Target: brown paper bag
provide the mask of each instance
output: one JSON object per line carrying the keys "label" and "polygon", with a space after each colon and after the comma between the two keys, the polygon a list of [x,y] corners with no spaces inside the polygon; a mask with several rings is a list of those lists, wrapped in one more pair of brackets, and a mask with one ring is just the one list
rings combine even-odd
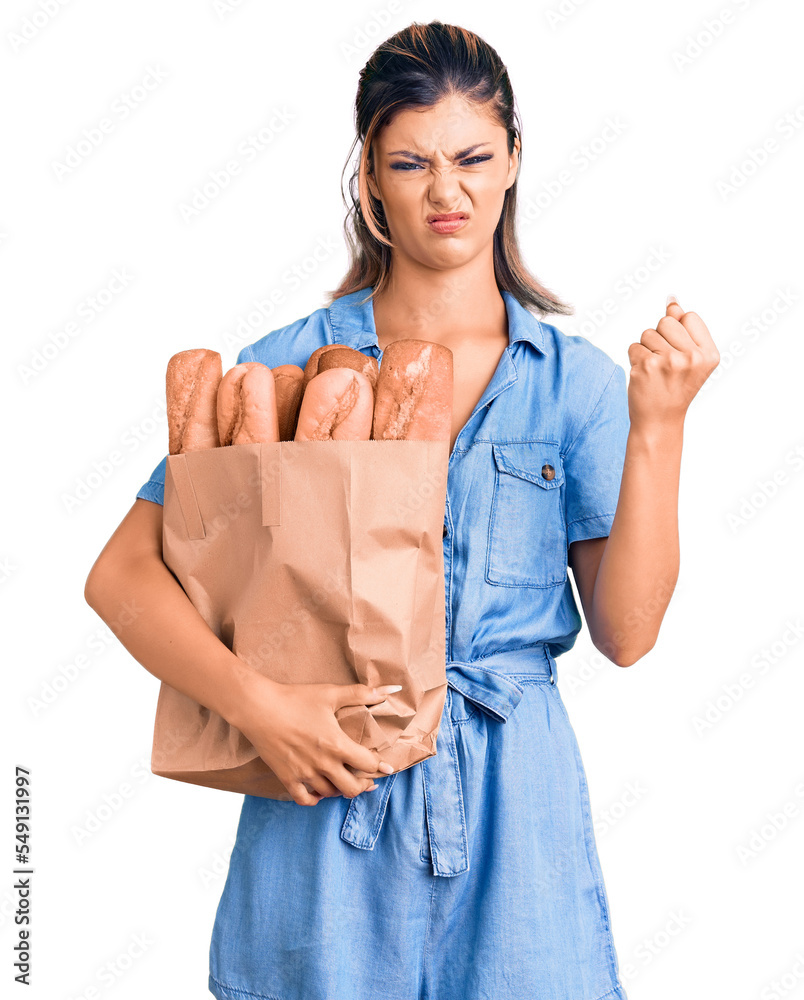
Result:
{"label": "brown paper bag", "polygon": [[[349,737],[375,751],[398,772],[434,755],[446,690],[445,615],[443,528],[449,448],[448,441],[366,441],[282,442],[228,446],[167,456],[163,515],[163,559],[203,618],[226,646],[261,673],[281,683],[403,684],[384,706],[350,706],[337,711],[336,718]],[[157,704],[151,764],[153,774],[220,789],[283,800],[293,799],[243,734],[215,713],[163,682]]]}

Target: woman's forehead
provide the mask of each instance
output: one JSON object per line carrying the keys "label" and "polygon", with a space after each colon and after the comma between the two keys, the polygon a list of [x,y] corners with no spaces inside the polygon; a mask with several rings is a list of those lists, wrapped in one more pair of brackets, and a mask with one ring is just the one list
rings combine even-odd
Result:
{"label": "woman's forehead", "polygon": [[392,121],[384,127],[377,138],[379,146],[389,153],[398,152],[414,152],[421,156],[430,156],[437,151],[453,156],[470,148],[483,144],[492,144],[499,140],[498,132],[505,132],[504,128],[492,120],[487,107],[464,102],[452,102],[447,108],[443,101],[427,109],[408,109],[398,112]]}

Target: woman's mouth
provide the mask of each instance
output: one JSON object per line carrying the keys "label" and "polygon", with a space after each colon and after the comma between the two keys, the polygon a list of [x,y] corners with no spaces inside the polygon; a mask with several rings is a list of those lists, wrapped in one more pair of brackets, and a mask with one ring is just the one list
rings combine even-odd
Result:
{"label": "woman's mouth", "polygon": [[444,234],[449,234],[455,232],[460,229],[469,221],[467,217],[461,213],[450,213],[452,214],[438,215],[428,219],[428,226],[437,233]]}

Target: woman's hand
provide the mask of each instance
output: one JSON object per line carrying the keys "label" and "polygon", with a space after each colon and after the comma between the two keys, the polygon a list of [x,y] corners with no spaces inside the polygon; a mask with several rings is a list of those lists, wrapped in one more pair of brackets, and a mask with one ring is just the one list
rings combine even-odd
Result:
{"label": "woman's hand", "polygon": [[377,688],[376,695],[371,687],[357,683],[344,685],[332,683],[304,684],[282,684],[255,673],[249,699],[235,725],[252,744],[262,759],[274,772],[298,805],[316,805],[321,798],[342,795],[352,799],[375,784],[373,778],[356,777],[347,767],[369,772],[379,770],[393,774],[393,766],[381,763],[381,756],[346,736],[334,713],[343,706],[382,704],[386,699],[389,685]]}
{"label": "woman's hand", "polygon": [[695,311],[685,312],[674,299],[654,329],[645,329],[639,343],[632,343],[627,350],[631,366],[628,396],[631,425],[641,428],[648,426],[666,426],[673,423],[682,424],[689,405],[703,384],[719,363],[720,355],[705,324]]}

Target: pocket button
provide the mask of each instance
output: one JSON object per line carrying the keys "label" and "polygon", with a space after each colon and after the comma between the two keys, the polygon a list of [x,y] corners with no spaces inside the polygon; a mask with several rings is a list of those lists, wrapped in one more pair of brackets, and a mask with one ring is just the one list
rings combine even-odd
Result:
{"label": "pocket button", "polygon": [[555,470],[553,466],[549,464],[545,464],[542,466],[541,473],[542,477],[546,480],[549,481],[553,480],[555,476]]}

